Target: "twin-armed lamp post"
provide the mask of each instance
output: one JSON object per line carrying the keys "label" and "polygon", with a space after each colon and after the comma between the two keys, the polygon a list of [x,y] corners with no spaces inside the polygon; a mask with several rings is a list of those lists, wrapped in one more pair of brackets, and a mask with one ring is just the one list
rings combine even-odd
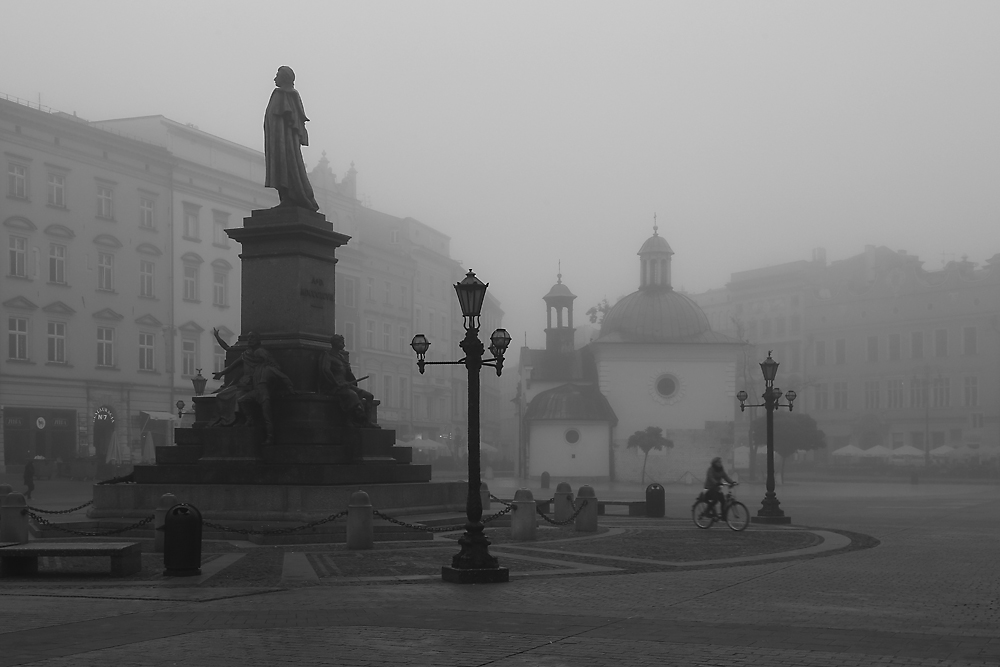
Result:
{"label": "twin-armed lamp post", "polygon": [[465,365],[468,373],[468,490],[466,510],[467,518],[464,535],[458,540],[462,549],[453,557],[451,566],[442,566],[442,580],[455,583],[488,583],[509,581],[509,569],[500,567],[497,558],[488,552],[489,540],[483,533],[480,464],[480,388],[479,373],[483,366],[495,367],[498,377],[502,372],[504,354],[512,339],[505,329],[497,329],[491,334],[489,350],[494,358],[483,360],[485,349],[479,338],[480,316],[488,285],[480,281],[470,269],[464,279],[454,285],[463,315],[466,334],[460,345],[466,356],[458,361],[426,361],[425,357],[430,343],[422,333],[413,337],[411,346],[416,354],[419,371],[423,375],[426,365]]}
{"label": "twin-armed lamp post", "polygon": [[747,407],[762,407],[766,408],[767,466],[766,493],[756,516],[751,517],[752,522],[770,524],[784,524],[791,523],[791,518],[782,511],[775,492],[774,464],[773,413],[776,408],[787,407],[791,412],[797,395],[795,391],[790,390],[784,394],[788,402],[786,406],[779,403],[782,393],[774,384],[779,363],[773,360],[770,350],[767,359],[759,364],[765,381],[764,403],[757,405],[747,405],[748,393],[742,389],[736,396],[740,403],[741,413]]}

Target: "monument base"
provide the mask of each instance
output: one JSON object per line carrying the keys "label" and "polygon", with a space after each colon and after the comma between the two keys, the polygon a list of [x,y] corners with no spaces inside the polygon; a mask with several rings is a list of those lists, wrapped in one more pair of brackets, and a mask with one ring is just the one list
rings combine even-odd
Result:
{"label": "monument base", "polygon": [[509,569],[503,567],[479,569],[459,569],[448,566],[442,566],[442,580],[446,582],[464,584],[503,583],[509,582]]}
{"label": "monument base", "polygon": [[791,524],[791,517],[783,515],[781,516],[751,516],[751,523],[779,525],[782,524]]}

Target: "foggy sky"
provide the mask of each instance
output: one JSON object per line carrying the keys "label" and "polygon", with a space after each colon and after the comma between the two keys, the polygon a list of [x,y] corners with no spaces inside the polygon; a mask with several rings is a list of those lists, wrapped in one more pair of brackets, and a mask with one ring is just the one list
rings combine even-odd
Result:
{"label": "foggy sky", "polygon": [[306,108],[312,145],[303,152],[310,167],[325,149],[339,177],[355,161],[359,192],[379,211],[417,218],[452,236],[452,255],[476,271],[502,303],[514,344],[543,345],[545,316],[541,297],[554,282],[560,258],[564,282],[577,294],[577,321],[598,299],[620,297],[638,288],[638,248],[652,232],[652,214],[674,250],[674,285],[693,292],[723,286],[733,271],[808,258],[813,247],[825,247],[831,260],[844,259],[875,243],[919,255],[930,270],[965,254],[978,263],[1000,251],[1000,54],[1000,2],[669,3],[665,2],[238,2],[51,2],[35,0],[5,4],[3,92],[93,120],[157,114],[262,150],[262,118],[277,66],[291,65]]}

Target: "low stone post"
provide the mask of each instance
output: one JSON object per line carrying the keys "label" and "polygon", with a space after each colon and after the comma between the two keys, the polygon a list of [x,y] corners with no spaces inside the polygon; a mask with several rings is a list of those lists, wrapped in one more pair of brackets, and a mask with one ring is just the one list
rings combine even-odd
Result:
{"label": "low stone post", "polygon": [[[0,484],[0,505],[2,505],[3,499],[9,494],[13,492],[13,488],[9,485],[5,484]],[[0,517],[0,521],[2,521],[2,517]]]}
{"label": "low stone post", "polygon": [[585,532],[596,532],[598,528],[598,501],[594,489],[588,485],[582,485],[578,491],[577,506],[581,505],[586,500],[586,505],[582,507],[575,520],[575,527],[576,531]]}
{"label": "low stone post", "polygon": [[164,549],[164,528],[166,512],[178,502],[175,496],[170,493],[165,493],[159,500],[157,506],[154,511],[154,542],[153,553],[163,553]]}
{"label": "low stone post", "polygon": [[557,486],[554,495],[554,520],[557,522],[568,520],[572,515],[574,511],[573,496],[570,484],[566,482],[560,482]]}
{"label": "low stone post", "polygon": [[483,511],[491,509],[491,503],[490,492],[488,486],[485,482],[481,482],[480,493]]}
{"label": "low stone post", "polygon": [[19,493],[9,493],[2,501],[0,505],[0,542],[11,543],[26,543],[28,539],[28,512],[25,497]]}
{"label": "low stone post", "polygon": [[531,491],[525,488],[521,488],[515,492],[511,517],[511,525],[512,539],[516,542],[536,540],[537,521],[536,504]]}
{"label": "low stone post", "polygon": [[353,550],[361,550],[372,549],[374,541],[373,534],[373,508],[368,494],[361,489],[352,494],[348,508],[347,535],[347,548]]}

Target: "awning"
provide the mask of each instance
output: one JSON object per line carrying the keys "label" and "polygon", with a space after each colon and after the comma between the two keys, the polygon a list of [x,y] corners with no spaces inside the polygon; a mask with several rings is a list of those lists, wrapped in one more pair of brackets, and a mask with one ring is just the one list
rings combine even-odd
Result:
{"label": "awning", "polygon": [[177,415],[173,413],[153,411],[140,411],[140,416],[146,419],[172,421],[177,419]]}

